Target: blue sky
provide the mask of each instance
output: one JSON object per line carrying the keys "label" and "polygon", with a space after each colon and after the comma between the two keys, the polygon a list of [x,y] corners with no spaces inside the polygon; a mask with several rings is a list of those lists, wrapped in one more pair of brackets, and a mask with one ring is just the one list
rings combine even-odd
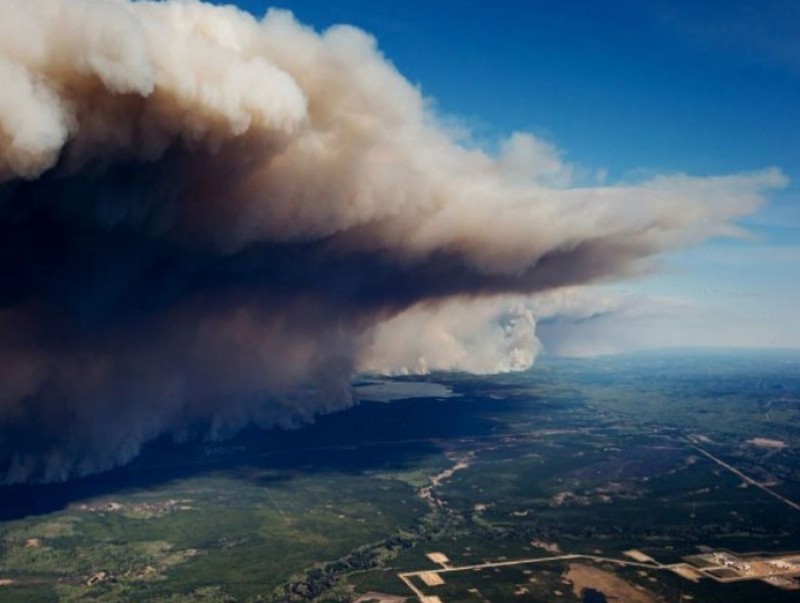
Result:
{"label": "blue sky", "polygon": [[685,172],[695,176],[737,173],[778,166],[790,180],[788,187],[770,194],[768,206],[742,223],[753,233],[752,239],[714,241],[664,260],[660,274],[616,287],[623,294],[679,298],[693,309],[643,333],[653,345],[731,345],[800,347],[800,321],[794,308],[800,300],[800,29],[800,2],[738,1],[564,2],[457,0],[385,2],[370,0],[284,0],[276,4],[259,0],[239,0],[239,6],[259,16],[271,5],[289,9],[303,22],[319,30],[344,22],[373,33],[386,57],[436,103],[438,113],[468,126],[477,140],[488,148],[514,131],[529,131],[562,148],[565,160],[592,173],[605,169],[609,183],[630,180],[649,174]]}

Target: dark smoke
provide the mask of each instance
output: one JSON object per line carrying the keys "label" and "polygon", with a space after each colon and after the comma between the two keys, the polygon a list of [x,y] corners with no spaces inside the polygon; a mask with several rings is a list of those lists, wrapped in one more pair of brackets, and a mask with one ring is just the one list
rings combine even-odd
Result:
{"label": "dark smoke", "polygon": [[[288,13],[271,12],[260,22],[241,12],[191,1],[159,3],[94,0],[6,0],[0,10],[0,296],[0,468],[8,481],[64,479],[105,469],[135,457],[142,443],[168,432],[180,436],[199,426],[212,437],[223,437],[248,424],[293,426],[350,403],[349,378],[360,368],[406,363],[403,346],[389,329],[375,339],[375,328],[425,307],[440,313],[448,300],[535,292],[640,272],[650,256],[729,231],[728,221],[757,208],[760,190],[783,182],[778,170],[717,179],[663,178],[628,187],[554,188],[566,169],[548,146],[527,135],[515,135],[498,158],[458,146],[435,122],[420,94],[383,59],[366,33],[343,26],[319,35],[296,23]],[[535,353],[518,347],[535,345],[532,318],[512,314],[515,362],[440,360],[444,368],[503,369],[529,366]],[[479,350],[484,333],[475,331],[470,349]],[[510,353],[498,344],[490,355]]]}

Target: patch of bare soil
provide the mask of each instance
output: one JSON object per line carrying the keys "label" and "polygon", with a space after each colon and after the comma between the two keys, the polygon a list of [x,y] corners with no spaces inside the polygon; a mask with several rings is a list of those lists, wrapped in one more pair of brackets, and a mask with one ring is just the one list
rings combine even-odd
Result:
{"label": "patch of bare soil", "polygon": [[571,563],[564,577],[572,583],[574,595],[581,597],[584,589],[591,589],[601,592],[610,601],[624,601],[628,603],[658,603],[659,599],[652,593],[634,586],[610,572],[585,564]]}
{"label": "patch of bare soil", "polygon": [[356,600],[355,603],[406,603],[406,597],[377,592],[368,592]]}

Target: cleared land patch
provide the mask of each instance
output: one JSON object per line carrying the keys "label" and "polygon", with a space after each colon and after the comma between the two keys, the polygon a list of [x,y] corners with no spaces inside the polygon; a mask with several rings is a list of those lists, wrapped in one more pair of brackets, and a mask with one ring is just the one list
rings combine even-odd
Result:
{"label": "cleared land patch", "polygon": [[659,600],[646,591],[640,590],[610,572],[588,565],[576,563],[570,563],[564,577],[572,583],[574,594],[579,597],[588,589],[601,592],[609,600],[625,601],[627,603],[655,603]]}

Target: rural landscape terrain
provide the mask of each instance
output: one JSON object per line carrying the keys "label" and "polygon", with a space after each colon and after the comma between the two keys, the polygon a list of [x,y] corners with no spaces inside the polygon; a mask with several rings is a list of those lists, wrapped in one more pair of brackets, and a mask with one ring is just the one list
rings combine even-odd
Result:
{"label": "rural landscape terrain", "polygon": [[693,351],[581,360],[542,359],[531,371],[495,376],[438,374],[422,377],[364,377],[353,383],[359,404],[295,430],[248,431],[226,441],[156,441],[133,464],[110,473],[64,484],[4,486],[0,492],[0,601],[205,601],[352,601],[378,603],[535,602],[632,603],[797,601],[800,596],[800,354],[789,352],[706,353]]}

